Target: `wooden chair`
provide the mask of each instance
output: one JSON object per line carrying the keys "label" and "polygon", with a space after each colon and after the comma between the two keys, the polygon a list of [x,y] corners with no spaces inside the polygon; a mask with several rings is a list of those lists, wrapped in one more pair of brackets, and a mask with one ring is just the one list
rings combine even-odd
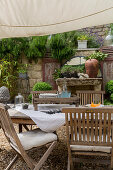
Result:
{"label": "wooden chair", "polygon": [[[16,155],[9,165],[7,167],[5,170],[9,170],[12,166],[18,157],[18,156],[22,156],[22,157],[27,164],[30,169],[31,170],[39,170],[42,165],[46,160],[49,155],[53,149],[57,142],[57,135],[53,133],[48,133],[44,132],[39,129],[34,129],[34,130],[21,133],[17,134],[15,130],[12,122],[10,117],[8,113],[8,111],[6,111],[3,105],[0,105],[0,118],[1,126],[8,141],[11,147],[15,150],[17,154]],[[47,144],[50,145],[49,147],[37,164],[35,161],[32,158],[28,156],[27,151],[35,147],[40,147]],[[30,139],[32,140],[29,140]]]}
{"label": "wooden chair", "polygon": [[104,104],[104,97],[105,91],[89,91],[91,90],[87,91],[84,91],[80,90],[82,91],[76,91],[77,96],[80,97],[80,105],[82,105],[82,106],[87,104],[91,104],[92,102],[96,104],[100,102],[102,104]]}
{"label": "wooden chair", "polygon": [[[113,107],[99,108],[88,108],[82,107],[84,108],[75,107],[77,108],[63,108],[62,112],[65,113],[66,129],[67,138],[68,154],[68,170],[71,168],[72,170],[73,168],[73,161],[72,157],[75,155],[92,155],[99,156],[97,155],[104,156],[111,156],[111,168],[113,168],[113,143],[112,139],[113,133],[113,124],[111,121],[111,116],[113,112]],[[106,163],[106,160],[104,160],[103,163]],[[94,159],[91,161],[94,162]],[[77,162],[77,157],[76,160]],[[82,160],[81,158],[80,161]]]}
{"label": "wooden chair", "polygon": [[[79,104],[79,97],[75,96],[76,97],[64,98],[39,98],[39,96],[40,92],[38,92],[32,91],[32,101],[34,108],[35,111],[39,110],[38,109],[38,104],[75,104],[75,106],[78,106]],[[47,92],[50,93],[50,91]]]}

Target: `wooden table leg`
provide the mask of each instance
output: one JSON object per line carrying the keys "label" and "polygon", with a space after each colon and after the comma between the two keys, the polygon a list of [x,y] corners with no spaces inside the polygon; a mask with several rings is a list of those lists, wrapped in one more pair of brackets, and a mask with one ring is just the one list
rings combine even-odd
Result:
{"label": "wooden table leg", "polygon": [[23,132],[22,131],[22,124],[19,124],[19,133]]}

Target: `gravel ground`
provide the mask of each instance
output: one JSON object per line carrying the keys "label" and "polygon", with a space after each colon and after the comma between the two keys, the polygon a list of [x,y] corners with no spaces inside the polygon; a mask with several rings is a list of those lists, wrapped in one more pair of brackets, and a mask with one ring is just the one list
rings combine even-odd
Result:
{"label": "gravel ground", "polygon": [[[67,166],[67,150],[65,134],[65,127],[61,127],[57,132],[59,140],[59,141],[55,148],[51,154],[48,158],[46,162],[44,163],[42,168],[40,169],[43,170],[66,170]],[[4,135],[2,130],[0,128],[0,170],[4,170],[6,166],[7,166],[14,156],[15,154],[13,150],[9,145]],[[77,163],[75,168],[73,169],[80,170],[108,170],[110,169],[110,165],[99,165],[95,163],[91,164],[92,163],[88,163],[88,164],[80,162],[81,163]],[[37,149],[33,149],[33,150],[29,152],[30,156],[36,160],[38,161],[43,154],[46,150],[46,147],[42,147],[44,148]],[[29,169],[26,164],[22,159],[23,158],[19,158],[15,164],[12,168],[12,170],[29,170]],[[16,131],[17,129],[17,125],[15,125]],[[89,160],[91,159],[89,158],[88,158]],[[104,159],[106,158],[101,158]],[[110,159],[109,157],[108,159]]]}

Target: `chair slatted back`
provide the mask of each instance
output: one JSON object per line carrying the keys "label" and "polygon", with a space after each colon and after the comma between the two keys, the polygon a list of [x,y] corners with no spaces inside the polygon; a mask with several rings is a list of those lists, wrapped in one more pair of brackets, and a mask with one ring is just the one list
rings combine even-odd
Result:
{"label": "chair slatted back", "polygon": [[99,103],[104,104],[104,97],[105,91],[84,91],[80,90],[82,91],[76,91],[77,96],[80,97],[80,105],[82,105],[82,106],[87,104],[91,104],[93,101],[93,103],[97,103],[101,102]]}
{"label": "chair slatted back", "polygon": [[82,107],[84,108],[75,107],[77,108],[64,108],[63,107],[62,112],[65,113],[66,129],[68,145],[74,144],[79,145],[79,144],[84,145],[95,145],[112,146],[113,127],[111,119],[111,115],[113,114],[113,107],[99,108],[88,108]]}

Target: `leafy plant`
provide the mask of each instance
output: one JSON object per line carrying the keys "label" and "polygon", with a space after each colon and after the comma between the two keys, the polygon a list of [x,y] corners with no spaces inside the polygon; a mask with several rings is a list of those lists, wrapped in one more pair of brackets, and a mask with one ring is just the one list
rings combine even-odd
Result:
{"label": "leafy plant", "polygon": [[100,47],[100,43],[98,42],[94,36],[88,36],[88,40],[87,45],[88,48],[99,48]]}
{"label": "leafy plant", "polygon": [[[44,82],[37,82],[33,87],[34,88],[31,90],[35,91],[43,91],[52,90],[52,86],[48,83]],[[29,102],[31,103],[32,101],[32,95],[31,93],[28,97]]]}
{"label": "leafy plant", "polygon": [[71,66],[73,65],[64,65],[61,69],[61,73],[68,72],[66,71],[71,72],[75,71],[78,72],[84,72],[85,67],[84,63],[83,65]]}
{"label": "leafy plant", "polygon": [[31,66],[28,64],[18,64],[17,71],[19,73],[27,73],[28,66]]}
{"label": "leafy plant", "polygon": [[28,99],[29,103],[32,103],[32,94],[29,94]]}
{"label": "leafy plant", "polygon": [[17,62],[13,60],[9,61],[8,61],[4,59],[3,58],[0,62],[0,86],[5,86],[9,89],[11,98],[13,98],[15,96],[16,92],[17,83],[16,79],[17,81],[17,76],[15,71],[17,63]]}
{"label": "leafy plant", "polygon": [[105,89],[107,94],[112,94],[113,92],[113,80],[111,80],[106,84]]}
{"label": "leafy plant", "polygon": [[64,77],[64,73],[69,75],[66,76],[70,77],[73,76],[77,77],[77,73],[83,73],[85,69],[85,64],[81,64],[83,65],[72,66],[74,65],[65,65],[60,69],[56,69],[53,75],[53,77],[56,81],[56,79]]}
{"label": "leafy plant", "polygon": [[113,103],[110,101],[106,99],[104,101],[104,105],[113,105]]}
{"label": "leafy plant", "polygon": [[107,57],[108,54],[105,54],[101,52],[95,52],[90,55],[84,58],[87,60],[90,59],[97,59],[99,62],[103,60]]}
{"label": "leafy plant", "polygon": [[110,98],[110,99],[113,103],[113,93],[111,93]]}
{"label": "leafy plant", "polygon": [[18,61],[18,59],[19,59],[24,48],[24,42],[22,38],[7,38],[9,39],[4,39],[0,40],[0,59],[4,59],[3,58],[8,61],[10,60],[11,57],[14,61]]}
{"label": "leafy plant", "polygon": [[27,58],[30,62],[33,60],[36,62],[39,60],[37,59],[44,57],[44,56],[46,52],[46,48],[47,36],[43,36],[43,37],[38,36],[36,37],[32,37],[29,39],[30,40],[26,42],[26,46],[24,50],[24,52]]}
{"label": "leafy plant", "polygon": [[53,76],[54,80],[55,80],[61,77],[61,69],[55,69],[55,73],[54,71]]}
{"label": "leafy plant", "polygon": [[74,49],[71,45],[71,41],[69,41],[69,40],[66,36],[66,34],[55,34],[57,35],[53,35],[49,41],[49,43],[48,41],[50,47],[51,53],[51,57],[59,60],[59,62],[62,62],[63,59],[69,59],[70,57],[74,55]]}
{"label": "leafy plant", "polygon": [[79,36],[78,36],[77,40],[81,40],[81,41],[85,40],[89,40],[88,39],[87,35],[81,35]]}
{"label": "leafy plant", "polygon": [[33,87],[33,91],[41,91],[52,90],[52,86],[48,83],[44,82],[40,82],[36,83]]}

